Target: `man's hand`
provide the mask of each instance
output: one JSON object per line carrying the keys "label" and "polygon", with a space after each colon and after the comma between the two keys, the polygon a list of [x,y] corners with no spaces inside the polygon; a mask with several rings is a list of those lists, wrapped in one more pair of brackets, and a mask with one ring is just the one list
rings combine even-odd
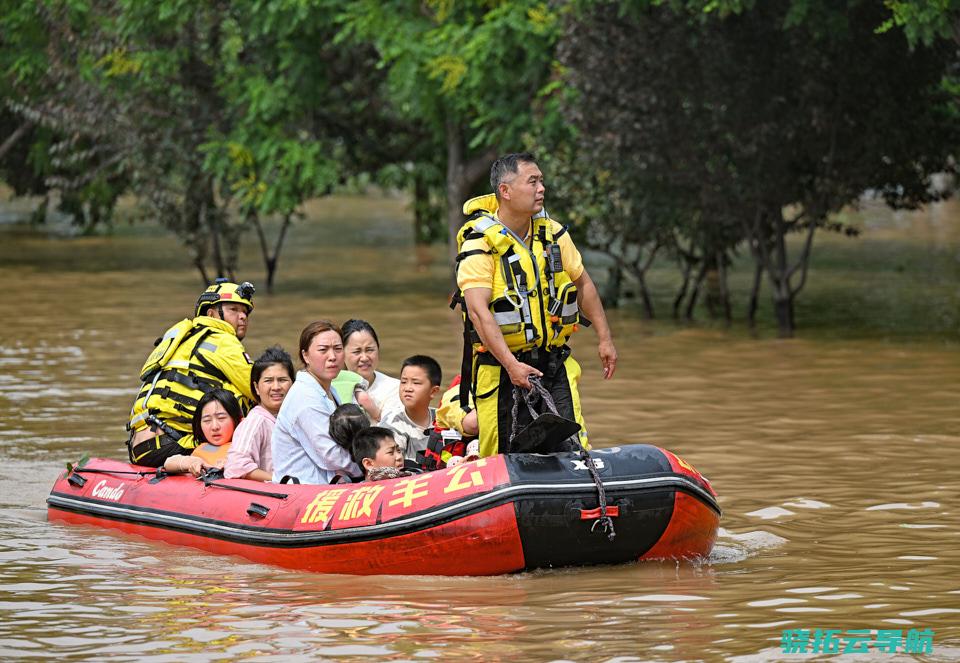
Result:
{"label": "man's hand", "polygon": [[529,390],[532,386],[529,381],[529,377],[533,375],[537,377],[542,377],[542,372],[527,364],[518,361],[511,363],[506,369],[513,385],[522,387]]}
{"label": "man's hand", "polygon": [[616,348],[611,340],[604,340],[599,343],[598,348],[598,353],[603,367],[602,374],[604,379],[611,379],[614,374],[618,357]]}

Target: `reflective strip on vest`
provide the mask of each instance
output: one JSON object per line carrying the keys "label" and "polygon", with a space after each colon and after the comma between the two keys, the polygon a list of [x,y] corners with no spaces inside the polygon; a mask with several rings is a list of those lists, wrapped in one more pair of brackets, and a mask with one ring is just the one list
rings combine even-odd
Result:
{"label": "reflective strip on vest", "polygon": [[212,352],[216,352],[219,347],[215,345],[206,341],[204,341],[197,346],[198,348]]}
{"label": "reflective strip on vest", "polygon": [[493,315],[494,321],[500,326],[516,324],[522,323],[521,315],[519,311],[509,311],[507,312],[494,312]]}
{"label": "reflective strip on vest", "polygon": [[479,219],[475,222],[474,227],[478,232],[482,233],[489,228],[495,224],[499,222],[493,217],[485,214]]}

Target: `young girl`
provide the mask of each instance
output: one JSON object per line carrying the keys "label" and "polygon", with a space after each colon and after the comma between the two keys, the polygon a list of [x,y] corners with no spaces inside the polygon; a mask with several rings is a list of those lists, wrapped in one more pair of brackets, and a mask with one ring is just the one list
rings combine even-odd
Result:
{"label": "young girl", "polygon": [[405,476],[409,474],[403,471],[404,464],[403,451],[394,436],[394,432],[389,429],[369,425],[369,421],[363,409],[356,404],[344,404],[337,407],[330,418],[329,431],[331,437],[341,446],[349,451],[353,460],[363,472],[365,479],[371,481]]}
{"label": "young girl", "polygon": [[163,468],[169,473],[190,473],[194,476],[199,476],[205,469],[223,467],[232,437],[235,429],[242,419],[242,413],[238,402],[231,392],[221,389],[215,389],[203,395],[198,403],[192,423],[192,431],[198,444],[190,456],[176,455],[167,458]]}
{"label": "young girl", "polygon": [[296,378],[295,370],[290,355],[278,346],[269,348],[254,362],[251,372],[252,391],[258,402],[236,429],[224,469],[226,478],[243,478],[265,482],[272,480],[273,468],[271,448],[271,436],[281,404]]}

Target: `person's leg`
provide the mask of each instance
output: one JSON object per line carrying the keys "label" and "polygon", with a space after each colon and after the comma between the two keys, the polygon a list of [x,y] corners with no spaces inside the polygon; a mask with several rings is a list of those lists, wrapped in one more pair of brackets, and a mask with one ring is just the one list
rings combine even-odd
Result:
{"label": "person's leg", "polygon": [[[166,459],[177,454],[189,455],[191,451],[177,441],[173,440],[170,436],[163,434],[153,434],[145,439],[141,434],[134,437],[128,447],[128,453],[131,463],[147,467],[162,467]],[[192,440],[192,435],[186,435],[181,440]]]}
{"label": "person's leg", "polygon": [[559,361],[544,372],[545,386],[550,393],[560,416],[577,422],[582,427],[578,435],[581,446],[590,449],[579,397],[578,386],[582,371],[580,365],[573,357],[568,355],[561,364]]}
{"label": "person's leg", "polygon": [[501,369],[500,365],[477,364],[475,368],[476,372],[475,389],[475,402],[479,431],[480,457],[487,457],[499,453],[499,405]]}

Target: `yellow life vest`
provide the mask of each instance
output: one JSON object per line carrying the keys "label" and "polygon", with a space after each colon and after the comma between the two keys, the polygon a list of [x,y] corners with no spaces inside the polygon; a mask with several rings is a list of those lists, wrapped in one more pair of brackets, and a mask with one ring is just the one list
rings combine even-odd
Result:
{"label": "yellow life vest", "polygon": [[164,427],[182,435],[180,443],[186,449],[193,449],[197,444],[192,434],[192,419],[200,398],[206,393],[216,388],[226,389],[235,395],[244,413],[248,411],[253,401],[250,383],[251,364],[232,326],[227,322],[207,316],[199,316],[192,320],[188,329],[182,321],[173,326],[159,341],[156,349],[148,358],[141,372],[143,383],[132,408],[127,430],[138,431],[162,421]]}
{"label": "yellow life vest", "polygon": [[[490,310],[510,350],[515,353],[527,351],[537,347],[547,350],[563,346],[577,328],[580,321],[576,287],[563,268],[559,245],[555,242],[567,229],[543,214],[532,217],[530,242],[529,246],[494,216],[498,206],[495,196],[488,195],[472,199],[464,204],[464,213],[471,215],[457,234],[458,248],[457,265],[468,256],[482,253],[491,255],[496,265],[491,290]],[[473,352],[481,350],[480,339],[473,333]],[[466,313],[462,291],[456,296]]]}

